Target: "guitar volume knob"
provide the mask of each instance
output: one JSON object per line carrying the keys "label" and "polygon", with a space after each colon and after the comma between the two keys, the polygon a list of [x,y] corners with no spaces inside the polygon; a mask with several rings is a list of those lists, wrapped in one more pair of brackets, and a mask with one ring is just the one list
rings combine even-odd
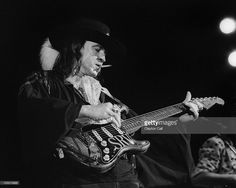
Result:
{"label": "guitar volume knob", "polygon": [[106,148],[102,151],[107,154],[110,152],[109,149],[110,148]]}
{"label": "guitar volume knob", "polygon": [[109,155],[106,155],[102,158],[106,161],[108,161],[110,159]]}
{"label": "guitar volume knob", "polygon": [[102,142],[101,140],[101,145],[105,147],[107,146],[107,141],[103,140]]}

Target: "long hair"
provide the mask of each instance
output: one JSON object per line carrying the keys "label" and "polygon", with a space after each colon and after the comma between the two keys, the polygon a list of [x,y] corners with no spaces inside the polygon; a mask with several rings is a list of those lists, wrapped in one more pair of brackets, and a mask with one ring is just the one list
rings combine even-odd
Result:
{"label": "long hair", "polygon": [[53,70],[62,76],[63,76],[64,79],[68,77],[69,75],[74,74],[80,69],[80,64],[79,60],[81,56],[80,49],[84,46],[85,40],[76,40],[78,41],[74,41],[67,44],[61,49],[60,48],[60,53],[56,60],[55,59],[55,64],[53,68]]}

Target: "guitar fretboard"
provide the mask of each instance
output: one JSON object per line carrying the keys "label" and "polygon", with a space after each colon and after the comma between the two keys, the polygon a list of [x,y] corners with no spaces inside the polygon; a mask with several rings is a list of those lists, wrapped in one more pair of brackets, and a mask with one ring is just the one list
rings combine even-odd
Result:
{"label": "guitar fretboard", "polygon": [[182,104],[184,103],[180,103],[160,109],[150,112],[137,116],[130,118],[122,122],[122,127],[126,132],[130,134],[135,132],[139,129],[144,126],[144,122],[153,120],[158,121],[172,116],[180,113],[186,110],[186,107]]}

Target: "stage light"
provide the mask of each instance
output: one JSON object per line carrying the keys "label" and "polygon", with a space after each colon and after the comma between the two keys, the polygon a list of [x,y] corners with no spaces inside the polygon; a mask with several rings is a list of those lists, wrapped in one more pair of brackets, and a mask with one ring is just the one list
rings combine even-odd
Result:
{"label": "stage light", "polygon": [[231,66],[236,67],[236,50],[235,50],[231,52],[228,57],[228,61]]}
{"label": "stage light", "polygon": [[235,31],[236,29],[236,23],[235,19],[228,17],[229,18],[225,18],[220,22],[219,27],[222,33],[227,34],[229,34]]}

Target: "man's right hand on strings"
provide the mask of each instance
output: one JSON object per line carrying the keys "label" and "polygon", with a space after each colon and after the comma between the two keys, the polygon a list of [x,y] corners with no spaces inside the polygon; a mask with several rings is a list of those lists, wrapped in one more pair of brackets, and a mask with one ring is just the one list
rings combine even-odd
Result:
{"label": "man's right hand on strings", "polygon": [[88,117],[95,120],[101,120],[105,119],[109,121],[110,122],[114,123],[117,127],[121,127],[121,123],[120,110],[117,106],[118,105],[113,105],[112,103],[108,102],[107,103],[103,103],[96,105],[83,105],[80,111],[79,117]]}

